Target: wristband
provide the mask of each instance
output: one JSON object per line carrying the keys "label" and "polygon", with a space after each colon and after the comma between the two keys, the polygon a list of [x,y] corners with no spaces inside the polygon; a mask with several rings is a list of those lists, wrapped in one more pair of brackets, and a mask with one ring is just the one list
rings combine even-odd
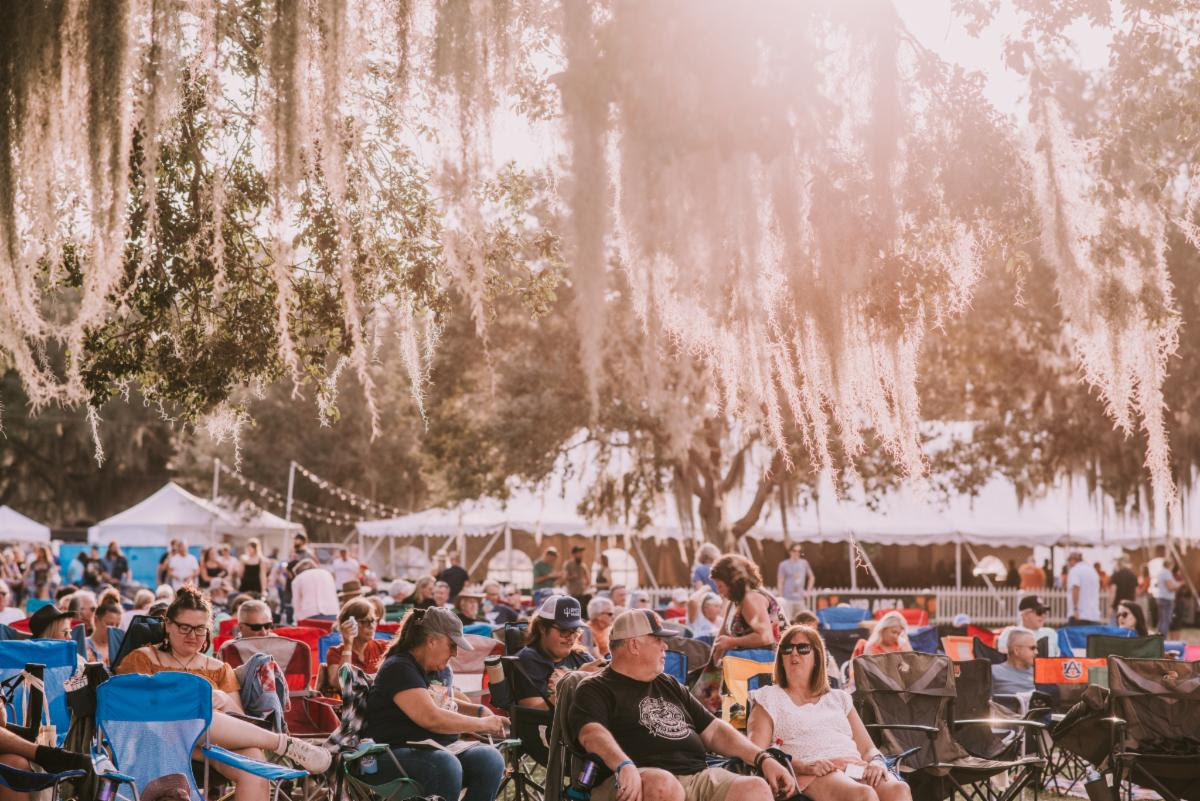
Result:
{"label": "wristband", "polygon": [[881,753],[877,753],[868,759],[868,763],[875,761],[879,761],[886,769],[887,765],[887,760],[885,756]]}
{"label": "wristband", "polygon": [[754,769],[760,773],[762,764],[765,759],[771,756],[770,752],[767,750],[761,750],[756,756],[754,762]]}
{"label": "wristband", "polygon": [[616,767],[613,772],[614,777],[617,777],[624,766],[629,765],[633,765],[635,764],[632,760],[627,758],[623,761],[619,763]]}
{"label": "wristband", "polygon": [[482,718],[483,716],[484,708],[481,703],[476,709],[476,716]]}

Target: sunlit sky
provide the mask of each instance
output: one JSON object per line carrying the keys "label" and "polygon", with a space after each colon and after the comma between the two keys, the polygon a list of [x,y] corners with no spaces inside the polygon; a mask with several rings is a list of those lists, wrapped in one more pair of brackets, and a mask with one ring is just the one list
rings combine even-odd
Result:
{"label": "sunlit sky", "polygon": [[[969,35],[964,27],[951,11],[951,0],[892,0],[914,36],[924,45],[937,53],[946,60],[983,73],[987,78],[988,98],[1001,110],[1010,111],[1018,107],[1025,89],[1024,78],[1005,67],[1003,60],[1003,48],[1005,37],[1020,31],[1023,18],[1012,10],[1010,3],[1004,3],[993,24],[976,38]],[[1070,33],[1080,65],[1092,68],[1101,67],[1107,59],[1107,50],[1111,37],[1110,32],[1078,24]]]}

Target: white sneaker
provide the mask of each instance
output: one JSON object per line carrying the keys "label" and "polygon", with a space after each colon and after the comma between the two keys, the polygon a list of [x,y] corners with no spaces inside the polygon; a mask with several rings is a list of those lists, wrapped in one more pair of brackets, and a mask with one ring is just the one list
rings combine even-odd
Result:
{"label": "white sneaker", "polygon": [[300,766],[311,774],[321,774],[328,770],[332,762],[332,756],[329,751],[318,745],[299,738],[288,736],[283,755]]}

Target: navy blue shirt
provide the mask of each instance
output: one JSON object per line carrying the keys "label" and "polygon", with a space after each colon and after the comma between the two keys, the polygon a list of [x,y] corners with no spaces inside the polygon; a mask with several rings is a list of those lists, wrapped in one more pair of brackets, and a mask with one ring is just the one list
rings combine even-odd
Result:
{"label": "navy blue shirt", "polygon": [[573,650],[562,660],[556,662],[539,650],[530,646],[525,646],[516,655],[522,670],[516,677],[513,697],[518,700],[534,697],[540,697],[549,703],[549,679],[552,672],[560,667],[573,671],[594,660],[589,653]]}
{"label": "navy blue shirt", "polygon": [[447,745],[459,739],[459,735],[435,733],[420,726],[405,714],[393,700],[397,692],[413,689],[426,689],[433,685],[449,686],[452,681],[452,673],[448,668],[442,671],[424,672],[408,652],[401,652],[387,658],[380,668],[367,698],[366,736],[377,742],[397,747],[407,743],[431,738],[440,744]]}

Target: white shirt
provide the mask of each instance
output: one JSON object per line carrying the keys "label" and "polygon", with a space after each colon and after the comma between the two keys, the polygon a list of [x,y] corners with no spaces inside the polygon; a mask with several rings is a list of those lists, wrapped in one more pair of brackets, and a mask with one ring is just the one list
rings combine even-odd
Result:
{"label": "white shirt", "polygon": [[178,589],[190,578],[194,579],[199,571],[199,561],[189,553],[171,555],[168,560],[168,573],[172,587]]}
{"label": "white shirt", "polygon": [[[1067,592],[1068,616],[1084,620],[1098,621],[1102,620],[1100,609],[1100,596],[1099,577],[1094,568],[1082,560],[1070,569],[1067,580]],[[1073,592],[1074,587],[1079,587],[1079,596],[1078,607],[1074,607]]]}
{"label": "white shirt", "polygon": [[1157,575],[1155,585],[1155,599],[1173,601],[1175,597],[1175,590],[1171,589],[1171,586],[1175,581],[1173,572],[1169,568],[1163,567]]}
{"label": "white shirt", "polygon": [[783,751],[797,760],[834,759],[843,758],[855,760],[861,759],[849,722],[849,713],[853,706],[851,696],[845,691],[834,689],[822,695],[813,703],[798,705],[788,696],[786,691],[773,684],[753,691],[752,698],[771,718],[774,730],[772,736]]}
{"label": "white shirt", "polygon": [[292,591],[294,618],[297,621],[320,615],[336,616],[339,611],[338,595],[333,575],[329,570],[322,567],[316,567],[304,571],[293,580]]}
{"label": "white shirt", "polygon": [[331,564],[331,568],[337,587],[341,588],[349,581],[354,580],[358,580],[360,566],[358,560],[348,559],[334,559]]}
{"label": "white shirt", "polygon": [[19,607],[6,607],[0,611],[0,624],[10,624],[15,621],[25,619],[26,616]]}

